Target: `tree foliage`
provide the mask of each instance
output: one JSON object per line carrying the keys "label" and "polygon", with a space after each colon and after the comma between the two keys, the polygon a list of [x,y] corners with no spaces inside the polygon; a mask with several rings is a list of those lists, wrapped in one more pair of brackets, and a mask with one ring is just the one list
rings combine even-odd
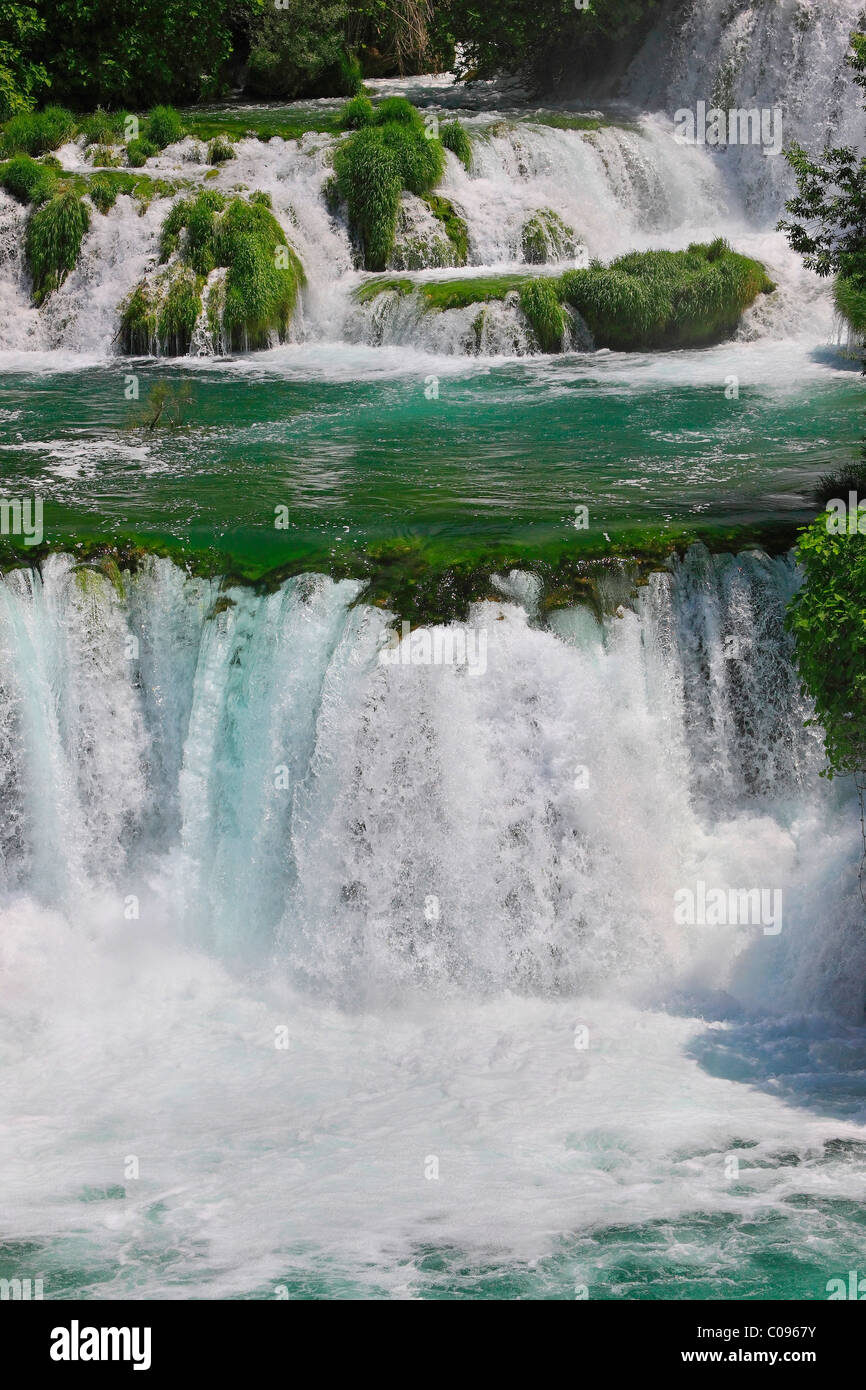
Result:
{"label": "tree foliage", "polygon": [[[842,285],[837,294],[837,304],[843,313],[856,315],[851,320],[857,328],[866,329],[866,316],[862,316],[863,299],[866,294],[866,159],[850,147],[827,148],[820,159],[813,159],[800,145],[794,145],[786,155],[796,174],[798,194],[785,205],[790,217],[778,224],[787,234],[790,245],[803,256],[806,265],[822,276],[839,275]],[[852,34],[853,50],[848,60],[854,71],[854,80],[862,88],[866,88],[866,34]]]}

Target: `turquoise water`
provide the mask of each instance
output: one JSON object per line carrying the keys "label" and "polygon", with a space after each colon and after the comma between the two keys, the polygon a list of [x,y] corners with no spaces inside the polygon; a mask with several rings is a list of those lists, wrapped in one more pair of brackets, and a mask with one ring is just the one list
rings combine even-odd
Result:
{"label": "turquoise water", "polygon": [[[409,539],[440,564],[500,546],[540,558],[590,541],[602,548],[605,531],[624,550],[700,528],[726,530],[806,521],[813,513],[809,493],[818,475],[848,460],[860,421],[862,387],[853,368],[835,355],[746,345],[694,354],[582,357],[523,362],[381,361],[373,349],[311,354],[289,349],[221,366],[136,363],[66,372],[0,374],[0,408],[7,427],[0,455],[7,484],[44,497],[46,539],[167,540],[195,552],[216,548],[226,565],[257,573],[292,562],[326,570],[383,540]],[[181,428],[150,431],[135,422],[148,419],[147,398],[156,383],[168,381],[176,392],[188,387]],[[740,382],[738,399],[725,399],[726,379],[736,370]],[[124,399],[130,373],[137,377],[139,402]],[[574,528],[580,505],[588,507],[587,527]],[[275,527],[276,508],[288,508],[287,526]],[[428,400],[428,378],[436,376],[438,396]]]}

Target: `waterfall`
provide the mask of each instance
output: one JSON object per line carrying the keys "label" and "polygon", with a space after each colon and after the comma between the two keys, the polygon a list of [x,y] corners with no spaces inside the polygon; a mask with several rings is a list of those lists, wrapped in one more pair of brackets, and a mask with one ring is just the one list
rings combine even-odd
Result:
{"label": "waterfall", "polygon": [[[129,930],[124,904],[171,936],[240,963],[265,960],[296,988],[347,1006],[399,1000],[407,988],[486,995],[508,990],[530,995],[667,990],[672,979],[762,998],[765,1007],[833,1006],[859,1019],[863,1007],[855,989],[866,955],[856,924],[856,844],[847,791],[820,782],[821,743],[798,691],[782,619],[797,578],[790,561],[753,554],[712,557],[699,545],[601,621],[585,608],[558,609],[545,624],[534,616],[533,591],[506,583],[503,601],[478,604],[465,631],[483,634],[484,661],[412,659],[383,660],[388,615],[357,602],[358,584],[301,576],[267,596],[188,577],[167,560],[149,560],[135,573],[111,577],[54,556],[40,572],[13,571],[0,586],[0,673],[4,888],[110,937]],[[785,927],[777,944],[749,927],[729,931],[675,927],[672,906],[677,889],[696,881],[782,890]],[[812,971],[817,920],[822,953],[851,958],[843,979]]]}
{"label": "waterfall", "polygon": [[[568,229],[577,254],[559,260],[559,269],[637,249],[686,247],[690,242],[726,235],[739,250],[763,259],[779,289],[769,305],[749,316],[747,334],[772,340],[803,334],[826,341],[833,336],[833,313],[827,284],[808,274],[774,228],[793,181],[783,156],[768,157],[761,148],[683,146],[674,137],[674,113],[704,100],[708,106],[780,108],[785,142],[798,139],[817,151],[828,141],[856,144],[863,137],[860,105],[844,62],[849,33],[859,20],[862,0],[842,0],[831,8],[813,0],[699,1],[669,6],[617,88],[604,95],[627,103],[597,129],[559,129],[533,119],[533,111],[491,112],[489,94],[462,98],[477,105],[459,112],[474,143],[471,173],[450,152],[441,190],[467,224],[469,273],[513,270],[523,265],[522,231],[530,218],[545,210],[556,212]],[[300,256],[308,282],[292,331],[295,340],[325,344],[411,345],[425,352],[513,356],[532,350],[518,310],[490,310],[483,333],[468,332],[475,314],[382,315],[356,305],[353,294],[360,282],[346,225],[329,211],[324,193],[336,140],[328,135],[309,133],[298,141],[240,139],[233,158],[211,179],[200,142],[187,138],[150,161],[144,173],[175,184],[177,198],[201,183],[228,193],[239,186],[268,192],[287,239]],[[124,194],[106,216],[95,212],[76,269],[39,312],[31,306],[22,250],[24,214],[8,195],[0,191],[0,352],[70,351],[104,357],[113,353],[120,303],[156,258],[159,229],[171,199],[157,194],[146,206]],[[455,274],[440,226],[420,201],[405,194],[401,221],[409,251],[398,244],[393,269],[412,272],[422,242],[437,276]],[[424,78],[401,84],[411,98],[440,97],[443,118],[454,108],[454,94]],[[65,167],[87,168],[81,143],[60,150]],[[193,352],[209,351],[208,334],[197,334]]]}

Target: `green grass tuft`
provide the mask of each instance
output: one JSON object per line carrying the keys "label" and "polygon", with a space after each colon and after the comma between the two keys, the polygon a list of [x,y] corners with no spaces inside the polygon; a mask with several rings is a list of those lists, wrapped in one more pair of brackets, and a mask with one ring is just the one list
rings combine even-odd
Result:
{"label": "green grass tuft", "polygon": [[457,119],[440,126],[440,137],[442,144],[456,156],[468,171],[471,169],[472,159],[472,145],[464,126]]}
{"label": "green grass tuft", "polygon": [[343,130],[357,130],[364,126],[374,124],[375,117],[373,104],[366,95],[357,95],[349,100],[342,109],[338,118],[339,127]]}
{"label": "green grass tuft", "polygon": [[182,139],[185,133],[183,123],[179,114],[175,109],[169,106],[156,106],[145,123],[144,137],[160,150]]}
{"label": "green grass tuft", "polygon": [[141,283],[122,306],[120,335],[126,352],[167,351],[177,356],[187,351],[201,310],[206,277],[220,267],[226,271],[208,295],[207,316],[210,330],[231,351],[266,347],[274,336],[282,339],[288,330],[305,277],[298,256],[286,245],[285,236],[263,195],[228,200],[214,190],[202,190],[194,197],[176,202],[163,223],[159,256],[167,266],[152,285]]}
{"label": "green grass tuft", "polygon": [[23,112],[12,117],[4,126],[2,138],[2,153],[7,156],[18,154],[40,155],[56,149],[74,137],[76,129],[75,119],[70,111],[60,106],[51,106],[40,112]]}
{"label": "green grass tuft", "polygon": [[384,271],[393,251],[402,189],[423,197],[430,193],[442,177],[445,161],[444,147],[439,139],[429,137],[419,113],[402,98],[388,98],[375,109],[376,124],[363,126],[345,140],[337,149],[334,160],[334,193],[347,204],[351,230],[359,245],[365,269]]}
{"label": "green grass tuft", "polygon": [[723,340],[734,332],[744,311],[760,293],[770,292],[774,287],[760,263],[733,252],[721,238],[710,245],[693,245],[683,252],[658,251],[634,253],[619,258],[606,268],[596,261],[589,269],[564,272],[559,283],[560,297],[582,316],[598,346],[627,351],[705,346]]}
{"label": "green grass tuft", "polygon": [[47,201],[55,191],[57,180],[56,172],[51,168],[39,163],[25,155],[17,155],[0,170],[0,185],[20,202],[37,206]]}
{"label": "green grass tuft", "polygon": [[88,190],[90,198],[100,213],[104,215],[108,213],[114,205],[118,197],[119,189],[117,182],[106,175],[95,174],[90,180]]}
{"label": "green grass tuft", "polygon": [[235,152],[231,144],[225,139],[221,137],[216,137],[208,145],[207,162],[211,165],[218,165],[229,161],[235,158]]}
{"label": "green grass tuft", "polygon": [[41,207],[32,213],[28,225],[25,240],[25,251],[33,282],[33,298],[37,305],[61,285],[76,263],[83,238],[90,225],[90,214],[78,193],[73,188],[66,188],[57,193]]}
{"label": "green grass tuft", "polygon": [[144,138],[139,138],[128,143],[126,150],[128,166],[135,168],[143,167],[147,159],[159,153],[157,146],[149,140]]}
{"label": "green grass tuft", "polygon": [[539,347],[543,353],[555,353],[561,351],[566,327],[566,317],[558,296],[556,284],[551,280],[539,277],[528,281],[520,291],[520,306],[531,326]]}

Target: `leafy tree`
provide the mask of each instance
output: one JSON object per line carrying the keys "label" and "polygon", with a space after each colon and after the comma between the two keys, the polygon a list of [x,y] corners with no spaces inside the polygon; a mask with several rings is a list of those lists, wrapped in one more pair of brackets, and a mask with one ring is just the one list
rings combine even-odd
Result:
{"label": "leafy tree", "polygon": [[584,7],[578,7],[573,0],[503,0],[494,6],[482,0],[450,0],[446,6],[437,8],[435,26],[439,40],[461,45],[458,67],[459,75],[491,76],[503,71],[521,76],[538,92],[563,88],[615,54],[617,46],[633,42],[660,7],[661,0],[593,0]]}
{"label": "leafy tree", "polygon": [[39,13],[36,5],[28,0],[5,0],[0,12],[0,120],[31,109],[48,79],[45,67],[31,56],[34,45],[45,29],[45,17]]}
{"label": "leafy tree", "polygon": [[349,15],[349,0],[321,0],[315,5],[306,0],[282,0],[279,8],[272,4],[263,9],[251,26],[247,88],[254,94],[268,98],[290,99],[303,94],[350,94],[354,88],[343,72],[347,62],[347,30]]}
{"label": "leafy tree", "polygon": [[47,71],[54,100],[62,100],[79,109],[96,107],[149,106],[162,101],[190,102],[221,90],[226,65],[235,46],[242,42],[251,17],[263,10],[264,0],[123,0],[34,0],[42,24],[33,43],[33,56]]}
{"label": "leafy tree", "polygon": [[[854,327],[866,329],[866,316],[858,323],[866,290],[866,159],[850,147],[827,148],[820,160],[811,159],[801,146],[795,144],[786,155],[796,175],[798,194],[785,205],[791,218],[778,224],[787,234],[790,245],[803,256],[805,264],[822,276],[838,275],[844,284],[837,296],[837,302],[844,311],[847,305],[855,317]],[[852,37],[853,50],[848,60],[859,86],[866,89],[866,34],[856,32]]]}

